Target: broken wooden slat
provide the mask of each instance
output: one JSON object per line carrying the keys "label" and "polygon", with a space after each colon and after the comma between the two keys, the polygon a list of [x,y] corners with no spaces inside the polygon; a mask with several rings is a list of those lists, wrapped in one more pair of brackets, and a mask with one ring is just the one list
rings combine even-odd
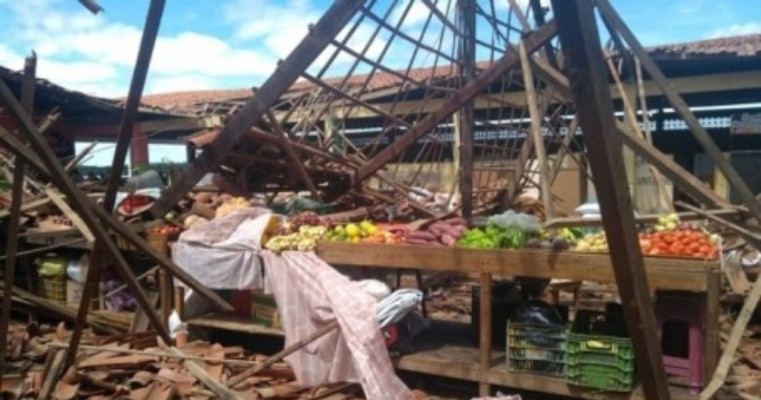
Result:
{"label": "broken wooden slat", "polygon": [[[192,360],[185,360],[182,364],[187,370],[220,398],[224,400],[237,400],[241,399],[240,395],[236,393],[220,382],[209,376],[201,364]],[[165,351],[177,356],[181,356],[184,354],[178,349],[167,345],[162,341],[159,342],[161,348]]]}
{"label": "broken wooden slat", "polygon": [[53,352],[52,360],[49,366],[43,374],[44,380],[38,396],[38,400],[48,400],[50,397],[59,376],[65,360],[65,351],[58,349],[54,349],[50,351]]}

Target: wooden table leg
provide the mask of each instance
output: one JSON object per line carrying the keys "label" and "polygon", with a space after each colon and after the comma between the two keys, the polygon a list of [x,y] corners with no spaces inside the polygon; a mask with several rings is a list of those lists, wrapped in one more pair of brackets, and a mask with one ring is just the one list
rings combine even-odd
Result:
{"label": "wooden table leg", "polygon": [[704,361],[704,382],[707,386],[717,366],[720,354],[720,337],[719,332],[720,326],[719,322],[720,312],[721,280],[721,274],[719,270],[714,270],[708,273],[706,299],[705,319],[704,324],[705,340]]}
{"label": "wooden table leg", "polygon": [[184,300],[185,294],[183,286],[175,286],[174,289],[174,304],[175,310],[181,320],[184,320]]}
{"label": "wooden table leg", "polygon": [[165,269],[160,269],[159,271],[160,283],[160,293],[161,315],[164,323],[168,323],[169,318],[172,312],[172,305],[174,296],[173,281],[171,273]]}
{"label": "wooden table leg", "polygon": [[484,397],[490,395],[490,386],[488,382],[488,373],[491,366],[492,322],[492,275],[488,273],[482,273],[480,279],[480,325],[479,330],[480,334],[479,343],[480,351],[479,355],[480,367],[479,396]]}

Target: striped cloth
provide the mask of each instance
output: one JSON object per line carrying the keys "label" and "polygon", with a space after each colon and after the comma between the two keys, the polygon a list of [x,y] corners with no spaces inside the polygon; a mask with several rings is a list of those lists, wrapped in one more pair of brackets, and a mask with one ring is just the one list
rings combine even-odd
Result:
{"label": "striped cloth", "polygon": [[286,335],[285,346],[292,345],[327,324],[337,319],[341,329],[330,333],[291,355],[286,360],[293,368],[300,384],[307,386],[313,386],[329,382],[360,382],[368,400],[396,400],[413,399],[412,394],[394,372],[376,317],[376,300],[371,296],[312,253],[288,252],[278,255],[268,251],[262,251],[265,268],[265,289],[275,297]]}

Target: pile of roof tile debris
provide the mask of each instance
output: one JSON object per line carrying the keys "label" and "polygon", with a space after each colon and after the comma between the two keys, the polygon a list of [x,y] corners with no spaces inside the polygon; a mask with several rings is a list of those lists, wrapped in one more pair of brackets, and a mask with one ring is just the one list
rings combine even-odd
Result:
{"label": "pile of roof tile debris", "polygon": [[[742,336],[735,360],[730,367],[726,382],[717,394],[717,399],[725,400],[741,398],[746,399],[761,399],[761,325],[749,325]],[[721,344],[723,350],[727,343],[734,320],[725,315],[721,323]]]}
{"label": "pile of roof tile debris", "polygon": [[86,330],[76,358],[72,366],[65,370],[65,355],[70,334],[61,323],[58,327],[12,324],[9,328],[7,372],[2,379],[1,393],[4,399],[51,398],[60,400],[121,398],[126,399],[167,399],[188,398],[199,399],[220,398],[243,399],[344,399],[361,398],[361,388],[352,384],[334,384],[311,388],[300,387],[296,382],[293,371],[284,363],[276,363],[232,388],[227,388],[225,381],[244,370],[261,364],[265,356],[247,354],[242,347],[230,347],[202,342],[183,343],[178,337],[177,347],[166,346],[151,333],[143,333],[107,336],[98,336]]}

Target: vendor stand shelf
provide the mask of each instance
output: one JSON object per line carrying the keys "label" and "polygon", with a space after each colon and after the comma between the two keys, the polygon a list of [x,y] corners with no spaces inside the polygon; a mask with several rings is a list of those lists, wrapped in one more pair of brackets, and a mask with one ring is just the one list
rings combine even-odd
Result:
{"label": "vendor stand shelf", "polygon": [[[479,350],[472,345],[470,325],[461,323],[444,321],[433,321],[431,326],[416,342],[415,353],[401,357],[396,363],[396,367],[400,370],[476,382],[480,381]],[[637,388],[630,393],[621,393],[601,392],[595,389],[586,389],[567,385],[563,378],[524,373],[511,373],[507,368],[504,351],[495,351],[491,353],[490,366],[487,378],[488,383],[497,386],[578,398],[622,400],[627,399],[645,399],[641,389]],[[671,386],[672,400],[693,399],[685,388]]]}
{"label": "vendor stand shelf", "polygon": [[190,326],[195,327],[215,329],[254,334],[273,336],[284,336],[284,332],[280,329],[276,329],[257,324],[249,319],[229,314],[221,313],[213,313],[191,318],[185,322]]}
{"label": "vendor stand shelf", "polygon": [[[319,244],[316,252],[323,260],[335,266],[345,266],[402,269],[418,269],[481,274],[482,287],[491,287],[492,275],[566,279],[616,283],[609,255],[571,252],[555,252],[540,250],[480,250],[428,246],[324,242]],[[483,386],[496,385],[526,390],[544,392],[576,397],[609,398],[643,398],[640,389],[620,397],[568,386],[563,379],[536,375],[510,373],[504,363],[504,354],[491,349],[491,339],[488,334],[480,338],[480,347],[452,345],[451,339],[434,349],[405,356],[397,363],[399,369],[478,382]],[[711,375],[717,363],[719,348],[718,310],[721,277],[719,262],[692,259],[657,257],[645,257],[645,267],[651,290],[684,291],[705,294],[708,306],[706,310],[704,369],[707,377]],[[480,332],[491,332],[491,291],[481,289],[481,306]],[[689,398],[686,390],[672,388],[673,398]]]}

